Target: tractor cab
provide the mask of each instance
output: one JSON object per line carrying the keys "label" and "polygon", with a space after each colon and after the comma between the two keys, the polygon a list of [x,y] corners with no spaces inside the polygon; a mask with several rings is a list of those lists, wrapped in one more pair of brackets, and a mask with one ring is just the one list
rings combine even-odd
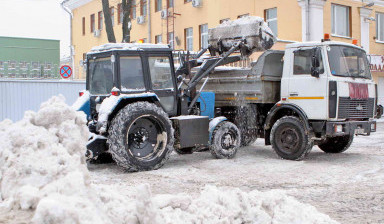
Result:
{"label": "tractor cab", "polygon": [[118,44],[106,44],[92,49],[87,55],[86,61],[87,77],[87,84],[86,89],[89,91],[91,98],[90,102],[91,106],[91,120],[96,120],[100,105],[107,96],[114,95],[124,94],[131,95],[142,93],[155,93],[158,99],[158,102],[165,112],[171,116],[177,115],[177,87],[175,77],[174,65],[172,55],[172,51],[167,45],[155,44],[144,44],[120,43]]}

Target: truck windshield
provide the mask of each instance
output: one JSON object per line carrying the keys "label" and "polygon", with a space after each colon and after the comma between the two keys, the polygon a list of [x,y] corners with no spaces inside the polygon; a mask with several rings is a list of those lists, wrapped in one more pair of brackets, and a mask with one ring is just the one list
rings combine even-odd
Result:
{"label": "truck windshield", "polygon": [[89,90],[91,94],[98,95],[109,94],[111,90],[113,87],[113,76],[111,60],[108,56],[108,58],[103,58],[93,59],[89,60],[89,68],[88,72],[89,79],[88,77],[89,83]]}
{"label": "truck windshield", "polygon": [[330,68],[332,75],[339,76],[359,78],[365,78],[370,79],[371,77],[369,62],[368,63],[367,57],[364,51],[356,48],[343,46],[330,46],[330,50],[328,50],[328,55]]}

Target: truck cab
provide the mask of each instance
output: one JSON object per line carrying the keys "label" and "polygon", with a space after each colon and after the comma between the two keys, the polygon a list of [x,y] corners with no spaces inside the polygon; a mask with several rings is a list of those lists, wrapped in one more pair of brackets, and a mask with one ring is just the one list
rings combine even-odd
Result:
{"label": "truck cab", "polygon": [[[372,78],[370,71],[370,66],[365,51],[356,45],[331,41],[296,43],[288,45],[285,52],[283,73],[281,81],[281,103],[286,104],[292,104],[304,112],[310,121],[315,132],[320,131],[320,125],[326,136],[336,135],[359,134],[364,134],[369,135],[371,130],[375,131],[375,123],[372,121],[376,113],[377,97],[377,88]],[[320,137],[320,132],[316,134]]]}

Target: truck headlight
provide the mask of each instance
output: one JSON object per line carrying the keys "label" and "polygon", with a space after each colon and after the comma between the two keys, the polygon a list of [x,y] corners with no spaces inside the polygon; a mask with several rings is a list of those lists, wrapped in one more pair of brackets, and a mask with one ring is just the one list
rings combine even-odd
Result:
{"label": "truck headlight", "polygon": [[343,125],[335,125],[334,128],[335,133],[342,133],[343,131]]}
{"label": "truck headlight", "polygon": [[371,123],[371,130],[372,132],[376,131],[376,123]]}

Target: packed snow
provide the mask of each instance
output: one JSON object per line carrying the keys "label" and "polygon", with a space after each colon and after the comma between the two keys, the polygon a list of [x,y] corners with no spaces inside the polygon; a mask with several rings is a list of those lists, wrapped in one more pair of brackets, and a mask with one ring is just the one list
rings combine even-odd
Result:
{"label": "packed snow", "polygon": [[[95,179],[88,170],[84,155],[86,142],[89,134],[86,125],[85,114],[76,111],[65,103],[63,97],[54,97],[41,105],[39,112],[26,112],[24,117],[21,121],[13,123],[9,120],[1,121],[0,126],[0,223],[14,222],[17,218],[21,223],[124,223],[337,223],[328,216],[317,211],[315,207],[300,202],[280,190],[264,191],[253,190],[245,191],[232,187],[217,187],[209,181],[195,195],[188,192],[181,192],[177,194],[152,194],[149,183],[132,186],[120,185],[124,190],[118,189],[114,182],[113,176],[99,176],[109,183],[96,183],[102,179]],[[135,176],[139,175],[151,177],[151,172],[123,173],[125,177],[135,182]],[[168,171],[161,169],[153,172],[160,174],[167,175]],[[178,172],[178,166],[173,169]],[[117,175],[120,170],[115,170]]]}

